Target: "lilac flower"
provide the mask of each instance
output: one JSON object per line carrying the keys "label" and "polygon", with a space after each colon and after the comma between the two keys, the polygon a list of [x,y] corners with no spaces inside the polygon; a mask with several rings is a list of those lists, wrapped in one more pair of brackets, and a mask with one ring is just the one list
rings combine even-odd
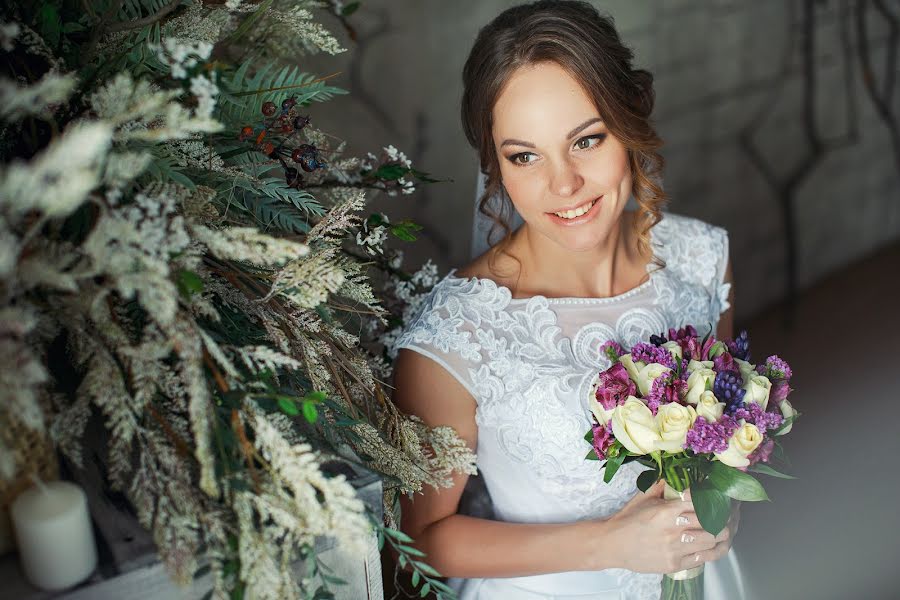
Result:
{"label": "lilac flower", "polygon": [[771,355],[766,360],[764,373],[771,381],[786,380],[790,380],[792,375],[792,371],[788,363],[781,359],[776,355]]}
{"label": "lilac flower", "polygon": [[764,433],[768,430],[776,429],[781,426],[784,420],[783,416],[777,413],[765,411],[762,407],[755,403],[751,403],[736,409],[733,414],[734,419],[742,419],[755,425],[759,431]]}
{"label": "lilac flower", "polygon": [[749,338],[746,330],[742,330],[736,339],[727,342],[727,345],[731,354],[735,357],[745,361],[750,362],[750,357]]}
{"label": "lilac flower", "polygon": [[608,449],[616,441],[611,432],[612,428],[611,421],[605,425],[600,425],[595,423],[592,425],[593,439],[593,447],[599,459],[602,460],[606,458]]}
{"label": "lilac flower", "polygon": [[732,414],[743,405],[743,398],[746,391],[742,388],[743,382],[740,372],[726,371],[721,371],[716,374],[713,386],[713,393],[719,401],[725,402],[726,406],[725,410],[727,414]]}
{"label": "lilac flower", "polygon": [[667,349],[642,342],[639,342],[632,348],[631,353],[632,360],[636,362],[641,361],[646,364],[657,363],[665,366],[673,370],[677,368],[673,356]]}
{"label": "lilac flower", "polygon": [[695,454],[705,454],[723,452],[727,449],[730,438],[738,426],[737,420],[725,414],[718,422],[709,422],[703,416],[698,417],[686,435],[685,448],[692,450]]}
{"label": "lilac flower", "polygon": [[615,363],[625,352],[621,345],[617,342],[613,340],[609,340],[600,346],[600,353],[606,355],[612,363]]}

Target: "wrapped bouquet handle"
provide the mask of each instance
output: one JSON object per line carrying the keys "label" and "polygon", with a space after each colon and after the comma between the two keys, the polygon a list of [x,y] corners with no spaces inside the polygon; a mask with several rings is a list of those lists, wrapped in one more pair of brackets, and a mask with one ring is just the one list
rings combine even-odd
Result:
{"label": "wrapped bouquet handle", "polygon": [[[704,564],[700,566],[665,574],[662,589],[661,600],[676,600],[698,598],[703,598],[703,582]],[[685,492],[677,490],[665,481],[663,496],[664,500],[675,501],[684,501]]]}

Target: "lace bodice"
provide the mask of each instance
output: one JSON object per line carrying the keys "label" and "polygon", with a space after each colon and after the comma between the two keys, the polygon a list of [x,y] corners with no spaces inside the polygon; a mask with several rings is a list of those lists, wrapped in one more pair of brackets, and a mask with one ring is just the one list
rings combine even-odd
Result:
{"label": "lace bodice", "polygon": [[[728,308],[728,284],[723,282],[728,252],[727,233],[722,229],[685,216],[667,214],[651,231],[651,243],[655,253],[667,266],[648,265],[649,280],[622,295],[606,298],[512,298],[510,290],[488,279],[457,277],[454,270],[436,285],[398,342],[398,347],[411,349],[436,361],[459,381],[475,399],[478,430],[477,465],[490,494],[497,519],[513,522],[567,522],[610,515],[619,510],[637,491],[635,480],[642,467],[634,463],[624,466],[608,485],[603,482],[598,462],[584,460],[591,445],[582,438],[590,426],[589,391],[595,375],[610,365],[598,350],[603,341],[615,340],[627,347],[670,328],[693,324],[700,332],[716,327],[721,313]],[[659,597],[659,577],[612,568],[604,573],[616,581],[623,598],[641,600]]]}

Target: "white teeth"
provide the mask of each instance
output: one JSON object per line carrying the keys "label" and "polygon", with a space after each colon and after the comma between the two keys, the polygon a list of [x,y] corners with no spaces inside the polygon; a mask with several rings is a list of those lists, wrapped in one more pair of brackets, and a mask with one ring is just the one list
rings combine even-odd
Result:
{"label": "white teeth", "polygon": [[552,213],[561,218],[570,219],[580,216],[588,212],[592,207],[597,200],[593,200],[586,204],[574,209],[563,212]]}

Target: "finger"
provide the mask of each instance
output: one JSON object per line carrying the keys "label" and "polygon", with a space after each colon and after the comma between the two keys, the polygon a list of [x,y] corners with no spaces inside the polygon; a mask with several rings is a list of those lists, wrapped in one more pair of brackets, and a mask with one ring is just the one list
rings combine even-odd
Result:
{"label": "finger", "polygon": [[674,525],[687,528],[698,528],[699,524],[699,521],[695,512],[693,511],[676,511],[674,518]]}

